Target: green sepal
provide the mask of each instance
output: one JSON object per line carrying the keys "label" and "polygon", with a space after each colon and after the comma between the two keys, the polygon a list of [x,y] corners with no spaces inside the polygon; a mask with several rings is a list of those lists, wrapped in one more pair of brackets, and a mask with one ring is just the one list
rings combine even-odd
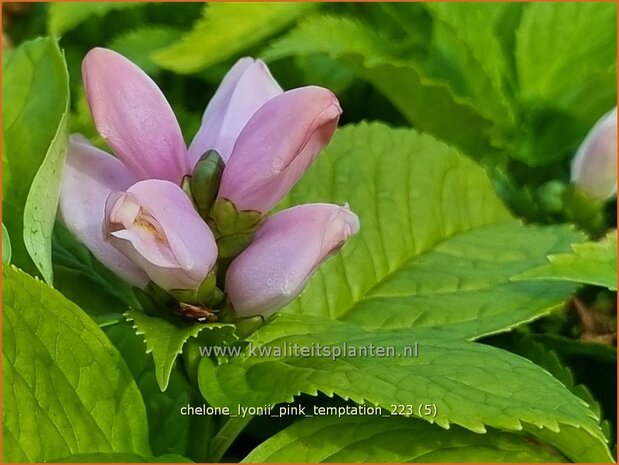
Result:
{"label": "green sepal", "polygon": [[210,216],[211,220],[209,224],[213,229],[217,239],[219,257],[222,259],[231,259],[238,255],[250,242],[255,232],[263,222],[264,216],[261,212],[247,210],[239,211],[232,202],[223,198],[218,198],[213,205]]}
{"label": "green sepal", "polygon": [[222,198],[218,198],[214,204],[210,215],[220,236],[227,236],[242,233],[253,233],[259,226],[263,218],[263,214],[257,211],[248,210],[238,211],[233,203],[226,199]]}
{"label": "green sepal", "polygon": [[193,173],[189,181],[190,191],[197,209],[202,218],[207,219],[217,195],[221,178],[225,165],[221,157],[217,151],[213,150],[209,150],[201,157],[195,166]]}
{"label": "green sepal", "polygon": [[189,338],[183,347],[182,356],[183,363],[192,385],[197,385],[197,373],[199,364],[203,357],[200,352],[200,347],[202,343],[195,338]]}
{"label": "green sepal", "polygon": [[212,309],[217,302],[215,300],[221,300],[220,296],[221,292],[216,288],[216,270],[213,268],[197,289],[173,289],[168,291],[168,294],[178,301],[191,304],[204,305]]}

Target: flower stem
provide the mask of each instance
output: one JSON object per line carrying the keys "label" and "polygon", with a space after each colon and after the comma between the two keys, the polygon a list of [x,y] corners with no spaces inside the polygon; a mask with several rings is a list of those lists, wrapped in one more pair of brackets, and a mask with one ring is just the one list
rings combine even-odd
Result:
{"label": "flower stem", "polygon": [[220,461],[230,446],[254,416],[246,416],[244,417],[237,417],[229,418],[213,439],[211,443],[209,462],[215,463]]}

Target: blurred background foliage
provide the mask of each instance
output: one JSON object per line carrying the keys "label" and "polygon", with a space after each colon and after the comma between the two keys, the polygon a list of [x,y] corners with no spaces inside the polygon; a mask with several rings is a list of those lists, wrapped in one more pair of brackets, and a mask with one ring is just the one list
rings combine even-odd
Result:
{"label": "blurred background foliage", "polygon": [[[572,222],[595,238],[616,226],[616,200],[592,199],[569,183],[569,165],[575,151],[595,122],[616,104],[616,5],[612,3],[271,3],[92,3],[3,3],[3,55],[22,42],[45,34],[58,37],[68,64],[71,94],[71,132],[80,132],[102,145],[91,120],[81,84],[81,61],[88,50],[99,45],[118,51],[140,65],[162,88],[175,111],[188,143],[199,126],[202,112],[224,74],[239,57],[248,55],[264,59],[284,89],[313,84],[335,91],[344,109],[341,124],[378,119],[392,126],[411,126],[453,145],[485,167],[503,200],[523,222],[550,223]],[[616,294],[600,287],[585,286],[564,311],[507,335],[493,336],[485,341],[531,358],[529,340],[557,353],[572,370],[577,381],[588,385],[602,405],[605,418],[616,418]],[[244,443],[247,450],[274,431],[249,429]],[[55,240],[55,261],[63,259],[62,241]]]}

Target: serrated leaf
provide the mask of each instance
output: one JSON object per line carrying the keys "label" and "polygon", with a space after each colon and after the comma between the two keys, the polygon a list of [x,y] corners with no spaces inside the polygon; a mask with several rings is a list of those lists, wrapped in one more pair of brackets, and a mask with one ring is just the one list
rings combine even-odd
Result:
{"label": "serrated leaf", "polygon": [[327,417],[323,416],[300,420],[259,445],[242,462],[251,463],[419,463],[513,462],[525,463],[544,462],[563,462],[565,457],[553,449],[543,444],[539,444],[522,435],[504,433],[493,430],[481,435],[456,427],[445,430],[420,421],[401,417],[359,416]]}
{"label": "serrated leaf", "polygon": [[[299,393],[336,395],[360,404],[369,403],[391,411],[393,405],[435,405],[436,416],[423,416],[416,409],[413,414],[445,428],[455,424],[479,433],[486,432],[485,426],[514,431],[525,430],[537,436],[549,432],[560,433],[562,427],[580,428],[586,435],[586,461],[611,459],[605,439],[598,425],[599,418],[587,405],[547,372],[525,359],[493,347],[450,338],[441,331],[432,329],[367,331],[356,326],[331,320],[287,315],[279,315],[248,338],[251,344],[243,355],[231,358],[229,363],[216,366],[211,359],[202,359],[199,372],[199,384],[202,393],[213,406],[253,406],[291,402]],[[371,343],[373,347],[393,348],[394,356],[384,357],[359,354],[360,347],[368,348]],[[418,343],[418,357],[406,356],[406,349]],[[295,356],[294,347],[312,350],[309,355]],[[333,349],[336,345],[343,352],[333,357]],[[330,354],[325,354],[324,347],[332,348]],[[572,453],[573,449],[566,446],[565,453]],[[581,460],[580,456],[570,456],[575,461]]]}
{"label": "serrated leaf", "polygon": [[617,290],[617,235],[616,231],[607,235],[603,240],[596,242],[577,243],[572,245],[572,252],[564,254],[552,254],[547,257],[549,262],[533,269],[524,272],[513,277],[513,281],[533,280],[537,279],[566,281],[597,285],[606,287],[612,290]]}
{"label": "serrated leaf", "polygon": [[48,8],[48,31],[55,36],[60,36],[74,28],[86,20],[94,16],[103,16],[111,11],[132,8],[141,7],[144,3],[136,2],[70,2],[68,3],[51,3]]}
{"label": "serrated leaf", "polygon": [[132,322],[137,335],[143,335],[147,353],[152,353],[155,365],[155,371],[158,384],[162,392],[167,389],[172,369],[177,356],[182,352],[183,345],[191,337],[197,337],[202,330],[216,331],[221,333],[222,339],[233,338],[235,328],[233,324],[213,323],[208,324],[196,323],[180,327],[162,318],[148,316],[143,312],[132,310],[126,314],[127,321]]}
{"label": "serrated leaf", "polygon": [[[537,342],[528,335],[522,333],[516,340],[515,352],[525,357],[546,370],[565,385],[571,392],[587,403],[592,411],[599,417],[601,416],[600,406],[595,400],[587,387],[581,384],[575,385],[571,370],[563,364],[555,352],[546,349],[543,344]],[[544,432],[543,436],[549,443],[554,444],[572,457],[580,457],[580,461],[595,461],[594,455],[590,456],[589,444],[586,438],[587,434],[579,428],[569,427],[564,427],[559,434],[550,431]],[[600,427],[606,438],[611,438],[602,421]]]}
{"label": "serrated leaf", "polygon": [[3,64],[3,160],[6,168],[3,181],[3,220],[13,240],[14,263],[33,273],[37,269],[50,284],[53,278],[51,259],[51,235],[59,197],[60,177],[65,155],[69,98],[68,77],[65,61],[54,39],[37,39],[20,45]]}
{"label": "serrated leaf", "polygon": [[165,393],[161,391],[157,383],[153,356],[145,353],[143,338],[136,335],[134,330],[129,323],[125,322],[104,328],[105,332],[115,346],[121,353],[134,377],[143,397],[149,421],[149,432],[150,442],[153,454],[158,455],[170,453],[190,457],[194,448],[205,447],[208,440],[207,431],[203,425],[213,422],[213,418],[187,415],[179,415],[180,409],[189,404],[200,404],[202,399],[196,389],[190,385],[181,368],[174,367],[170,375],[169,383]]}
{"label": "serrated leaf", "polygon": [[326,16],[308,18],[290,33],[273,43],[263,54],[265,59],[274,60],[290,56],[323,54],[335,60],[341,60],[388,98],[407,120],[422,131],[426,131],[464,149],[477,157],[485,156],[492,151],[489,141],[494,122],[483,117],[468,99],[455,95],[446,79],[432,78],[421,62],[409,58],[399,58],[400,50],[394,43],[361,23],[346,18]]}
{"label": "serrated leaf", "polygon": [[77,306],[43,283],[11,266],[4,266],[3,271],[3,323],[2,327],[3,351],[3,462],[39,462],[73,454],[101,452],[128,452],[149,456],[150,452],[145,410],[141,396],[122,358],[99,328]]}
{"label": "serrated leaf", "polygon": [[10,263],[12,254],[11,247],[10,237],[8,231],[2,222],[2,264],[6,264]]}
{"label": "serrated leaf", "polygon": [[361,229],[337,255],[323,264],[309,282],[302,295],[285,308],[285,312],[333,318],[355,323],[367,328],[437,327],[452,334],[471,338],[508,329],[546,314],[561,304],[574,288],[572,284],[542,281],[523,283],[510,282],[511,275],[539,266],[549,253],[568,250],[570,244],[584,237],[565,226],[541,227],[526,227],[513,220],[496,195],[484,171],[454,149],[430,137],[411,130],[392,129],[380,124],[365,124],[340,130],[326,149],[287,197],[281,207],[310,202],[350,203],[350,209],[360,216]]}
{"label": "serrated leaf", "polygon": [[109,45],[109,48],[121,54],[129,59],[141,68],[145,72],[152,75],[159,71],[159,67],[153,63],[150,57],[151,53],[155,50],[169,45],[181,35],[181,31],[175,28],[164,26],[145,26],[115,37]]}
{"label": "serrated leaf", "polygon": [[225,60],[275,34],[318,5],[314,3],[287,3],[215,3],[205,6],[202,18],[197,21],[192,30],[177,42],[154,53],[151,57],[155,63],[164,68],[180,73],[191,73],[199,71]]}

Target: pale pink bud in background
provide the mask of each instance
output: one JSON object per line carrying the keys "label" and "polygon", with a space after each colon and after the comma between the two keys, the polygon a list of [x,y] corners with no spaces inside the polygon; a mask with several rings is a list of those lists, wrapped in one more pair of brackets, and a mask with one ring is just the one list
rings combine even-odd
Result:
{"label": "pale pink bud in background", "polygon": [[142,269],[157,285],[166,290],[198,289],[211,270],[217,260],[217,247],[213,234],[195,210],[190,200],[180,187],[168,181],[158,180],[147,180],[136,183],[125,191],[112,193],[107,200],[105,209],[104,230],[106,239],[115,247]]}
{"label": "pale pink bud in background", "polygon": [[260,314],[264,316],[268,316],[294,299],[303,289],[309,278],[323,261],[334,253],[344,244],[348,237],[356,233],[359,228],[359,218],[346,207],[330,204],[305,204],[285,210],[268,218],[262,227],[258,230],[249,246],[231,263],[226,275],[225,290],[237,315],[243,317]]}
{"label": "pale pink bud in background", "polygon": [[312,86],[292,90],[271,98],[253,115],[236,140],[229,160],[223,172],[218,197],[229,200],[239,210],[250,210],[265,213],[272,209],[279,200],[283,198],[308,168],[322,148],[328,143],[336,128],[341,111],[337,98],[328,89]]}
{"label": "pale pink bud in background", "polygon": [[264,62],[247,57],[239,60],[225,76],[213,97],[210,101],[204,113],[200,129],[193,139],[189,150],[192,167],[198,161],[201,156],[209,150],[216,150],[224,162],[228,161],[235,141],[242,129],[257,110],[267,101],[284,92],[272,76]]}
{"label": "pale pink bud in background", "polygon": [[572,162],[571,171],[571,180],[584,191],[596,198],[605,199],[617,194],[617,179],[616,175],[617,165],[617,111],[616,107],[601,118],[591,130],[579,148]]}
{"label": "pale pink bud in background", "polygon": [[87,53],[82,65],[83,80],[89,106],[98,132],[117,156],[131,171],[133,175],[139,179],[164,179],[180,184],[184,175],[191,173],[187,150],[178,123],[170,106],[161,91],[148,75],[128,59],[117,53],[107,49],[96,48]]}

